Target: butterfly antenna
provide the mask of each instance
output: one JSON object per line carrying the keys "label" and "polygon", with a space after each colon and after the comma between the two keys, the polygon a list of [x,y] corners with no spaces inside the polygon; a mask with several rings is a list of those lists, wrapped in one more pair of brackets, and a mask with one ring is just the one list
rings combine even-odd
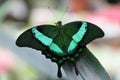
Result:
{"label": "butterfly antenna", "polygon": [[58,18],[53,11],[53,8],[52,10],[49,6],[48,8],[53,15],[53,17],[54,15],[57,21],[58,19]]}
{"label": "butterfly antenna", "polygon": [[68,5],[65,10],[60,19],[61,20],[62,20],[68,11]]}

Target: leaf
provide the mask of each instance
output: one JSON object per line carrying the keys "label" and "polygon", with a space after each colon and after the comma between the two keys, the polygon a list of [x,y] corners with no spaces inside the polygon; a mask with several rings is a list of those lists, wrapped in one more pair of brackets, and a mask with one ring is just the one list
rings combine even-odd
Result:
{"label": "leaf", "polygon": [[72,64],[68,63],[66,63],[66,64],[62,66],[65,72],[69,79],[70,80],[111,80],[110,77],[103,67],[93,54],[86,48],[85,48],[83,53],[81,53],[81,55],[79,59],[76,63],[77,67],[79,71],[79,75],[78,76],[75,74],[74,67]]}

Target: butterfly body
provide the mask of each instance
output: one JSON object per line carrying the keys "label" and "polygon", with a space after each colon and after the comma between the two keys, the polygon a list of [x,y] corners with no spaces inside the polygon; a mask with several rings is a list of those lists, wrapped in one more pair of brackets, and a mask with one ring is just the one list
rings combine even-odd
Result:
{"label": "butterfly body", "polygon": [[55,24],[57,25],[42,25],[34,27],[26,31],[22,34],[19,37],[16,42],[17,45],[21,47],[30,47],[34,49],[36,49],[42,51],[42,54],[46,56],[46,57],[51,59],[51,61],[56,62],[58,66],[58,77],[60,77],[62,76],[61,71],[60,69],[62,65],[66,62],[70,62],[74,64],[75,66],[76,75],[77,73],[78,75],[78,71],[75,64],[75,63],[78,57],[79,57],[83,50],[82,49],[87,46],[85,45],[87,44],[93,40],[100,37],[104,36],[104,34],[102,30],[95,25],[84,21],[77,21],[65,24],[66,25],[62,25],[62,23],[63,22],[59,21]]}

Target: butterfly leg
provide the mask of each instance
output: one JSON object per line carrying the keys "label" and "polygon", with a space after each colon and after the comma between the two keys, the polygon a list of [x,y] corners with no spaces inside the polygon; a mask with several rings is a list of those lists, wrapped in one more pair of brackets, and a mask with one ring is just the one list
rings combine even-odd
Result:
{"label": "butterfly leg", "polygon": [[77,76],[79,74],[79,70],[77,68],[76,64],[74,64],[75,68],[75,72]]}
{"label": "butterfly leg", "polygon": [[62,65],[58,65],[58,71],[57,75],[60,79],[62,77],[61,66]]}
{"label": "butterfly leg", "polygon": [[79,69],[78,71],[77,67],[75,63],[73,63],[75,68],[75,72],[77,76],[79,73]]}
{"label": "butterfly leg", "polygon": [[70,61],[73,65],[74,66],[76,75],[80,74],[79,73],[79,71],[75,62],[74,61]]}

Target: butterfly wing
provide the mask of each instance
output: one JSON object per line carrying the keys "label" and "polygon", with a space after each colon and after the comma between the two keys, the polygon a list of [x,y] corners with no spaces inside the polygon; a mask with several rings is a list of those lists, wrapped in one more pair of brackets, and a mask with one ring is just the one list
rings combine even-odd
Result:
{"label": "butterfly wing", "polygon": [[68,48],[68,51],[71,50],[76,46],[77,46],[78,43],[80,46],[84,46],[88,44],[90,42],[97,38],[103,37],[104,36],[104,32],[97,26],[91,23],[83,21],[79,22],[81,21],[74,21],[76,22],[72,22],[64,25],[65,29],[64,27],[65,31],[66,35],[67,34],[71,37],[72,37],[73,40],[71,42]]}
{"label": "butterfly wing", "polygon": [[84,37],[79,44],[82,46],[84,46],[90,42],[98,38],[100,38],[104,36],[104,33],[101,28],[100,29],[97,25],[87,22],[87,31]]}
{"label": "butterfly wing", "polygon": [[75,21],[77,22],[72,22],[64,25],[65,34],[67,34],[70,38],[71,36],[71,40],[68,47],[68,50],[67,50],[69,54],[73,52],[73,51],[77,49],[75,48],[79,45],[78,44],[83,38],[87,30],[87,23],[85,22]]}
{"label": "butterfly wing", "polygon": [[[43,51],[46,50],[47,46],[46,48],[46,45],[45,45],[39,40],[35,38],[35,34],[33,31],[35,29],[36,29],[42,33],[48,36],[49,37],[53,38],[54,36],[55,38],[56,32],[52,31],[56,29],[56,26],[50,25],[39,25],[41,26],[37,26],[30,29],[22,33],[18,38],[16,42],[16,45],[20,47],[28,47],[39,50]],[[36,36],[40,36],[38,35],[36,35]],[[42,40],[45,41],[47,40]]]}
{"label": "butterfly wing", "polygon": [[43,25],[32,28],[26,31],[20,35],[16,42],[17,45],[21,47],[29,47],[39,50],[43,51],[44,50],[49,47],[50,50],[54,52],[55,52],[56,55],[66,55],[66,53],[70,53],[71,51],[75,50],[75,49],[78,45],[79,44],[80,46],[84,46],[93,40],[97,38],[99,38],[103,36],[104,36],[104,34],[102,30],[100,28],[93,24],[87,22],[74,21],[76,22],[72,22],[64,25],[60,27],[62,27],[63,28],[56,27],[58,26],[48,25]]}

